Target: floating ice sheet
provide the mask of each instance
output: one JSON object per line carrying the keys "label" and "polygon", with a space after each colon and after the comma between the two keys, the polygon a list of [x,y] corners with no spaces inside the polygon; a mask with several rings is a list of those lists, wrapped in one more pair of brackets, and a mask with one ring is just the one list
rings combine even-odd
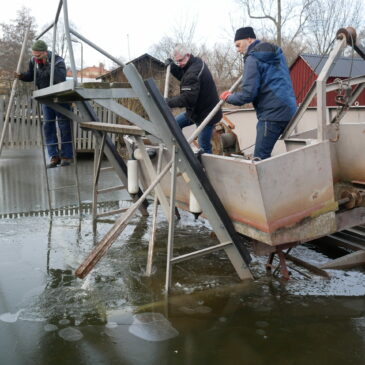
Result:
{"label": "floating ice sheet", "polygon": [[66,327],[68,328],[61,329],[58,333],[59,336],[65,340],[68,341],[72,342],[77,341],[83,338],[83,335],[81,331],[75,328],[71,327]]}
{"label": "floating ice sheet", "polygon": [[179,333],[163,315],[159,313],[143,313],[141,314],[137,314],[133,316],[133,323],[129,328],[129,332],[138,337],[150,342],[164,341],[176,337]]}
{"label": "floating ice sheet", "polygon": [[4,313],[0,315],[0,319],[1,321],[9,323],[13,323],[17,321],[20,313],[22,312],[22,309],[15,313],[9,313],[11,312]]}

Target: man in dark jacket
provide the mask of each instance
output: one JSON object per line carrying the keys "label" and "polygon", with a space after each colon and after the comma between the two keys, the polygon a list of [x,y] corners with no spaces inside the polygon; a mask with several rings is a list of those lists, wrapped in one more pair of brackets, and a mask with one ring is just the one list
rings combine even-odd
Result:
{"label": "man in dark jacket", "polygon": [[253,103],[258,119],[256,141],[254,153],[254,157],[265,159],[271,156],[273,147],[297,109],[296,101],[285,57],[281,49],[275,45],[257,40],[254,32],[251,27],[244,27],[237,30],[235,36],[235,46],[238,52],[244,55],[244,71],[241,91],[232,94],[228,91],[223,92],[219,97],[229,103],[235,105],[242,105],[248,103]]}
{"label": "man in dark jacket", "polygon": [[[60,113],[42,103],[43,118],[44,120],[43,129],[48,153],[50,157],[50,162],[47,167],[52,168],[58,165],[67,166],[71,163],[73,156],[72,136],[70,120]],[[35,74],[37,88],[40,89],[50,86],[51,56],[51,52],[47,51],[47,46],[45,42],[41,40],[37,40],[32,47],[32,58],[29,62],[28,71],[19,74],[15,73],[16,77],[25,82],[32,82]],[[66,68],[64,60],[59,56],[55,54],[54,79],[54,84],[62,82],[66,80]],[[61,140],[61,149],[59,152],[56,124],[57,117]],[[69,110],[71,110],[69,104],[59,104]]]}
{"label": "man in dark jacket", "polygon": [[[182,45],[177,45],[172,54],[174,61],[171,65],[171,74],[180,81],[180,95],[165,100],[171,108],[182,107],[186,108],[186,111],[176,116],[176,120],[181,129],[194,123],[199,126],[216,105],[219,101],[217,89],[210,71],[207,66],[199,57],[195,57]],[[220,108],[212,119],[202,131],[198,137],[199,144],[205,153],[212,153],[211,140],[214,125],[222,119],[222,112]]]}

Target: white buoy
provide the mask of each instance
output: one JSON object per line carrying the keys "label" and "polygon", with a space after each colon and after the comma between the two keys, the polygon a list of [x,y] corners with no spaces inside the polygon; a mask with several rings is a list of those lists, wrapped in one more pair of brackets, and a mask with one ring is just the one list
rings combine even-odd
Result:
{"label": "white buoy", "polygon": [[189,207],[189,211],[193,213],[195,217],[195,219],[197,219],[199,215],[200,215],[202,211],[198,201],[197,200],[194,194],[190,190]]}
{"label": "white buoy", "polygon": [[138,178],[138,161],[134,159],[132,159],[127,161],[128,181],[128,190],[129,194],[135,194],[139,191]]}
{"label": "white buoy", "polygon": [[143,158],[142,159],[142,154],[139,148],[136,148],[133,153],[133,155],[134,159],[138,160],[142,160]]}

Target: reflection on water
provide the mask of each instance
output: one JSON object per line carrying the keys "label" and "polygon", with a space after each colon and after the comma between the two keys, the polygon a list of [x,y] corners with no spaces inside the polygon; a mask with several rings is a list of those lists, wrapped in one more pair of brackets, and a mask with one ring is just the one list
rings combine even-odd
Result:
{"label": "reflection on water", "polygon": [[[167,299],[164,294],[164,288],[168,226],[163,216],[159,216],[152,278],[145,276],[148,243],[152,217],[135,216],[129,225],[90,274],[82,281],[72,274],[110,227],[109,221],[98,224],[96,236],[93,235],[90,215],[87,211],[81,216],[69,214],[55,216],[28,216],[0,219],[0,364],[137,364],[150,365],[286,364],[305,365],[342,364],[362,364],[365,360],[365,294],[363,270],[331,271],[331,280],[317,277],[302,269],[306,276],[293,270],[289,282],[266,275],[264,268],[265,258],[253,257],[252,268],[257,279],[253,282],[240,282],[223,250],[173,266],[173,294]],[[190,214],[182,212],[182,219],[176,223],[175,255],[182,254],[216,243],[206,222],[200,218],[196,221]],[[302,246],[294,249],[292,253],[318,266],[327,260],[327,254]]]}

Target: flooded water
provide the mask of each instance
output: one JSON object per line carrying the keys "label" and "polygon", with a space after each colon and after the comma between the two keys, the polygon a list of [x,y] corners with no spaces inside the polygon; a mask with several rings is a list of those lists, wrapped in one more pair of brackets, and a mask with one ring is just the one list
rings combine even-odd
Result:
{"label": "flooded water", "polygon": [[[223,251],[174,265],[173,270],[173,291],[167,300],[164,291],[166,248],[168,226],[162,214],[159,214],[153,274],[150,278],[145,275],[148,243],[152,217],[135,216],[131,223],[89,275],[83,280],[74,277],[74,271],[111,226],[110,222],[98,223],[96,235],[92,232],[91,217],[87,211],[80,216],[64,211],[60,216],[7,214],[47,209],[47,200],[44,196],[41,169],[37,153],[11,155],[8,151],[0,161],[1,184],[0,229],[0,364],[12,365],[23,364],[146,364],[151,365],[286,364],[304,365],[311,364],[365,364],[365,273],[363,269],[345,271],[329,270],[331,280],[314,276],[302,268],[292,267],[290,281],[266,275],[264,268],[265,258],[253,257],[252,269],[256,278],[253,282],[241,282]],[[182,212],[182,219],[175,225],[175,255],[214,244],[209,224],[202,219],[195,220],[189,213]],[[82,159],[79,163],[81,182],[81,198],[87,204],[91,199],[91,182],[92,161]],[[328,255],[309,246],[300,246],[290,253],[314,264],[320,264],[328,260]],[[118,201],[124,197],[111,194],[110,205],[127,204]],[[107,187],[115,185],[114,177],[110,175],[104,181]],[[64,167],[54,170],[55,180]]]}

